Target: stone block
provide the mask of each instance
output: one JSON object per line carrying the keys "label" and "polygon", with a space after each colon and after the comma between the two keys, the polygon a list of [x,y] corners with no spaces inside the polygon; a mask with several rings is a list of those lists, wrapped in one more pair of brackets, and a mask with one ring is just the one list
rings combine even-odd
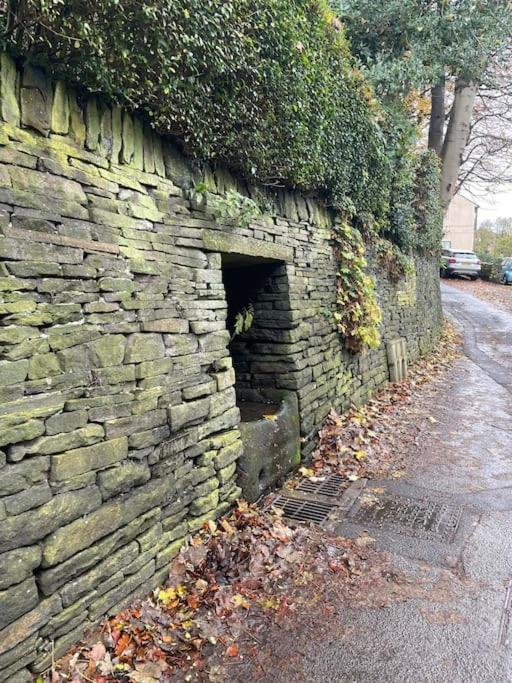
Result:
{"label": "stone block", "polygon": [[41,420],[28,419],[26,422],[11,426],[5,426],[0,432],[0,447],[12,444],[17,444],[23,441],[28,441],[44,434],[45,429],[44,424]]}
{"label": "stone block", "polygon": [[223,372],[217,373],[214,376],[217,383],[217,390],[220,392],[234,385],[236,380],[234,368],[231,368]]}
{"label": "stone block", "polygon": [[33,546],[31,547],[21,548],[0,554],[0,591],[8,587],[23,581],[32,575],[34,569],[38,567],[41,561],[42,554],[39,546]]}
{"label": "stone block", "polygon": [[107,421],[105,425],[107,438],[111,438],[119,436],[126,436],[164,425],[167,423],[167,414],[165,410],[159,409],[160,410],[150,411],[137,416],[133,416]]}
{"label": "stone block", "polygon": [[[87,607],[94,598],[94,593],[93,593],[67,606],[63,599],[64,610],[52,617],[40,631],[40,636],[45,637],[50,636],[53,641],[60,636],[64,635],[74,629],[80,624],[84,623],[87,618]],[[101,585],[105,585],[105,581]]]}
{"label": "stone block", "polygon": [[137,363],[159,359],[164,357],[165,353],[165,348],[161,334],[143,333],[137,333],[129,335],[127,343],[124,363]]}
{"label": "stone block", "polygon": [[210,409],[210,397],[170,407],[168,413],[171,431],[175,432],[185,427],[199,422],[208,416]]}
{"label": "stone block", "polygon": [[0,592],[0,630],[18,618],[35,607],[39,601],[38,593],[35,578],[31,577],[23,581]]}
{"label": "stone block", "polygon": [[122,335],[105,335],[100,338],[87,344],[88,354],[94,367],[108,367],[122,364],[125,354],[126,338]]}
{"label": "stone block", "polygon": [[[18,326],[14,327],[0,328],[0,344],[19,344],[28,340],[29,339],[39,336],[39,331],[37,328],[26,326]],[[1,255],[1,247],[0,249],[0,257]]]}
{"label": "stone block", "polygon": [[38,507],[51,500],[52,496],[51,488],[44,482],[28,489],[2,499],[8,514],[13,515],[17,515],[34,508]]}
{"label": "stone block", "polygon": [[142,449],[157,445],[161,443],[170,436],[170,430],[168,426],[160,426],[153,429],[135,433],[129,437],[129,447],[135,449]]}
{"label": "stone block", "polygon": [[60,563],[92,545],[92,544],[143,514],[165,502],[175,489],[172,481],[164,480],[155,480],[135,490],[127,496],[106,503],[93,512],[65,526],[60,524],[57,530],[45,539],[43,546],[43,567],[49,567]]}
{"label": "stone block", "polygon": [[40,354],[34,354],[30,359],[28,371],[28,377],[32,380],[41,379],[54,376],[60,374],[62,371],[56,354],[52,353],[44,353]]}
{"label": "stone block", "polygon": [[37,634],[25,639],[21,636],[20,641],[0,655],[0,680],[11,683],[11,679],[15,677],[19,671],[23,667],[34,659],[36,655]]}
{"label": "stone block", "polygon": [[24,69],[22,78],[21,97],[21,120],[24,126],[34,129],[47,136],[50,130],[50,125],[52,98],[52,88],[50,83],[43,70],[31,66],[27,64]]}
{"label": "stone block", "polygon": [[139,485],[146,483],[151,477],[151,473],[148,465],[142,462],[135,462],[129,461],[121,464],[117,467],[110,468],[98,473],[98,482],[103,498],[107,499],[130,490]]}
{"label": "stone block", "polygon": [[136,375],[137,379],[143,379],[147,377],[151,377],[170,373],[172,365],[172,360],[169,358],[163,358],[152,361],[146,361],[139,364],[136,368]]}
{"label": "stone block", "polygon": [[87,101],[85,112],[86,134],[85,145],[88,150],[95,151],[99,148],[100,126],[100,118],[98,108],[98,103],[96,99],[92,98]]}
{"label": "stone block", "polygon": [[[139,546],[135,541],[115,552],[89,571],[65,584],[59,591],[62,597],[63,604],[66,608],[96,589],[101,596],[102,591],[102,584],[117,572],[120,571],[136,559],[139,553]],[[94,593],[92,597],[88,602],[92,602],[94,598]]]}
{"label": "stone block", "polygon": [[106,157],[110,158],[112,153],[113,143],[112,118],[112,113],[110,108],[104,104],[101,105],[100,120],[100,140],[99,149],[101,154]]}
{"label": "stone block", "polygon": [[77,411],[60,413],[47,419],[45,423],[47,435],[55,435],[61,433],[65,433],[73,431],[83,427],[87,424],[88,415],[86,410],[75,410]]}
{"label": "stone block", "polygon": [[15,127],[19,127],[20,121],[20,109],[17,94],[18,77],[16,65],[10,56],[3,52],[0,54],[0,99],[1,115],[3,120]]}
{"label": "stone block", "polygon": [[221,392],[216,393],[211,396],[210,403],[210,408],[209,417],[214,418],[228,411],[236,405],[236,396],[234,388],[231,387]]}
{"label": "stone block", "polygon": [[22,360],[18,361],[0,361],[0,385],[10,385],[22,382],[26,379],[28,372],[28,368],[29,364],[28,360]]}
{"label": "stone block", "polygon": [[38,606],[26,613],[8,626],[0,631],[0,656],[7,652],[34,633],[40,628],[47,623],[50,618],[60,610],[61,606],[60,596],[56,595],[40,602]]}
{"label": "stone block", "polygon": [[220,484],[224,484],[233,478],[236,472],[236,461],[226,467],[219,470],[217,474]]}
{"label": "stone block", "polygon": [[115,613],[118,603],[132,594],[139,588],[144,593],[142,586],[146,584],[153,575],[155,571],[155,561],[151,560],[139,571],[123,581],[120,585],[113,589],[97,600],[93,602],[89,609],[89,618],[94,621],[104,614]]}
{"label": "stone block", "polygon": [[114,106],[112,110],[112,142],[111,159],[113,164],[118,164],[122,146],[122,111],[120,107]]}
{"label": "stone block", "polygon": [[[156,567],[158,568],[163,567],[167,565],[178,555],[181,548],[185,542],[186,538],[180,538],[170,543],[165,549],[157,554],[156,559]],[[185,528],[185,533],[187,530]]]}
{"label": "stone block", "polygon": [[45,480],[47,471],[49,470],[50,462],[48,457],[39,457],[31,461],[29,460],[16,464],[11,464],[3,469],[0,478],[0,496],[11,495],[20,491],[28,490],[33,486]]}
{"label": "stone block", "polygon": [[68,559],[54,567],[38,571],[38,584],[44,595],[50,595],[61,586],[87,570],[97,565],[100,561],[131,541],[155,524],[160,515],[160,510],[156,509],[139,516],[128,524],[117,530],[113,530],[108,536],[91,546],[76,553]]}
{"label": "stone block", "polygon": [[99,491],[95,486],[77,491],[63,493],[55,496],[47,503],[38,508],[4,520],[0,528],[0,552],[4,552],[21,546],[30,545],[40,540],[60,527],[97,508],[101,502],[101,497]]}
{"label": "stone block", "polygon": [[101,469],[106,468],[125,459],[128,454],[128,441],[126,437],[104,441],[91,446],[76,449],[57,455],[52,456],[51,461],[51,479],[57,481],[63,481],[85,473]]}
{"label": "stone block", "polygon": [[136,117],[133,121],[133,154],[132,163],[135,168],[139,170],[143,170],[143,126],[141,121]]}
{"label": "stone block", "polygon": [[84,446],[91,445],[101,440],[104,435],[104,430],[102,426],[94,424],[90,424],[85,427],[67,433],[59,434],[52,436],[42,436],[22,446],[12,446],[9,452],[9,458],[14,461],[20,460],[27,455],[41,455],[57,453]]}
{"label": "stone block", "polygon": [[198,348],[199,344],[197,337],[191,334],[179,334],[177,335],[165,335],[164,338],[165,343],[168,353],[171,357],[178,356],[188,355],[196,352]]}
{"label": "stone block", "polygon": [[214,380],[208,380],[208,381],[196,384],[194,386],[186,387],[184,388],[182,393],[185,400],[188,401],[203,397],[208,396],[214,393],[216,389],[216,384]]}
{"label": "stone block", "polygon": [[171,319],[162,319],[144,322],[142,324],[142,330],[145,332],[157,332],[171,334],[186,334],[189,330],[189,324],[187,320],[176,318]]}
{"label": "stone block", "polygon": [[209,511],[215,508],[218,504],[219,498],[219,494],[217,490],[215,490],[205,496],[203,496],[192,501],[190,505],[190,513],[194,516],[198,516],[203,515]]}
{"label": "stone block", "polygon": [[61,198],[70,201],[74,201],[80,203],[86,203],[87,199],[82,186],[77,182],[73,180],[51,174],[29,169],[14,167],[9,167],[9,173],[13,188],[22,191],[32,192],[47,197]]}
{"label": "stone block", "polygon": [[133,158],[134,150],[134,129],[132,117],[127,113],[123,111],[122,124],[122,139],[121,158],[121,162],[125,164],[130,164]]}
{"label": "stone block", "polygon": [[222,469],[234,462],[243,454],[243,443],[238,439],[237,441],[221,448],[218,453],[214,458],[214,464],[217,469]]}
{"label": "stone block", "polygon": [[96,369],[94,373],[96,380],[99,385],[114,385],[123,384],[127,382],[131,382],[135,380],[135,366],[111,366],[111,367]]}
{"label": "stone block", "polygon": [[65,83],[62,81],[58,81],[55,86],[51,114],[51,128],[53,132],[60,134],[67,135],[69,131],[70,113],[70,108],[68,95]]}

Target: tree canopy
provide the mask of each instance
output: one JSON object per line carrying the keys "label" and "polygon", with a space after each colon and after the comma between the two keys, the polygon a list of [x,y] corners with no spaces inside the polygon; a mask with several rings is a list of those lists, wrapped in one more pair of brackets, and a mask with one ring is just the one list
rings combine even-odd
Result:
{"label": "tree canopy", "polygon": [[[428,144],[442,159],[442,177],[441,194],[445,207],[462,182],[477,178],[481,180],[502,179],[503,173],[499,163],[489,162],[489,156],[507,164],[506,152],[512,150],[512,134],[506,132],[507,125],[495,126],[495,135],[489,130],[489,118],[512,123],[512,107],[508,106],[505,113],[503,99],[510,93],[512,13],[509,0],[390,0],[379,4],[371,0],[337,0],[354,53],[385,105],[396,113],[405,112],[422,125],[428,119]],[[502,103],[497,102],[496,94],[503,94]],[[508,82],[504,75],[504,70],[509,75]]]}

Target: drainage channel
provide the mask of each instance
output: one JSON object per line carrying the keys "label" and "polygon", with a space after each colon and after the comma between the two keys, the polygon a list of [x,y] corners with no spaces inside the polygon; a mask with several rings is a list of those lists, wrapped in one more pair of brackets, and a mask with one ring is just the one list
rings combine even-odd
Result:
{"label": "drainage channel", "polygon": [[323,526],[329,523],[341,521],[341,517],[349,511],[366,485],[365,479],[354,482],[346,489],[346,479],[338,475],[332,475],[320,481],[313,481],[309,479],[305,479],[300,482],[296,489],[284,492],[278,492],[269,502],[269,507],[280,509],[287,520],[299,522],[311,522]]}
{"label": "drainage channel", "polygon": [[346,479],[336,474],[320,481],[305,479],[300,482],[296,489],[277,492],[269,502],[269,507],[279,508],[287,520],[298,522],[310,522],[324,527],[344,521],[366,528],[375,528],[401,535],[446,544],[453,544],[463,515],[463,508],[420,497],[410,497],[383,491],[380,495],[361,495],[367,483],[365,478],[352,483],[346,488]]}

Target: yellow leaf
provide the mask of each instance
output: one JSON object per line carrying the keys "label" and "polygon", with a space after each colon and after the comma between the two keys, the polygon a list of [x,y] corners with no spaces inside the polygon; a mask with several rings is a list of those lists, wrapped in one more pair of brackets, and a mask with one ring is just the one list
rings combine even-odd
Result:
{"label": "yellow leaf", "polygon": [[276,414],[264,414],[262,417],[267,420],[273,421],[277,421],[278,418]]}
{"label": "yellow leaf", "polygon": [[278,599],[276,598],[268,598],[260,601],[259,605],[265,609],[278,609],[279,605],[280,604]]}
{"label": "yellow leaf", "polygon": [[231,526],[227,520],[223,519],[220,520],[220,525],[226,533],[233,534],[236,530]]}
{"label": "yellow leaf", "polygon": [[310,477],[314,476],[314,470],[303,466],[303,467],[300,468],[299,471],[304,477]]}
{"label": "yellow leaf", "polygon": [[184,597],[187,595],[187,591],[185,587],[181,584],[176,588],[176,594],[180,597]]}
{"label": "yellow leaf", "polygon": [[362,450],[359,450],[354,453],[354,457],[359,461],[361,461],[365,456],[366,458],[366,451]]}
{"label": "yellow leaf", "polygon": [[167,603],[176,599],[176,590],[172,587],[165,589],[160,589],[158,593],[157,598],[160,602]]}
{"label": "yellow leaf", "polygon": [[235,594],[232,598],[233,603],[238,607],[241,606],[245,608],[245,609],[249,609],[250,605],[249,601],[247,598],[240,594]]}

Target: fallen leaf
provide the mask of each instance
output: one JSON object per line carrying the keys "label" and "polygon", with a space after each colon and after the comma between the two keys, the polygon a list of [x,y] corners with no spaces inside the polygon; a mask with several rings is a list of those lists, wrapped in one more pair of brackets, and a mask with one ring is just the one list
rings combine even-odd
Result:
{"label": "fallen leaf", "polygon": [[238,656],[239,652],[239,648],[237,644],[231,644],[226,650],[226,655],[229,657],[234,657]]}

